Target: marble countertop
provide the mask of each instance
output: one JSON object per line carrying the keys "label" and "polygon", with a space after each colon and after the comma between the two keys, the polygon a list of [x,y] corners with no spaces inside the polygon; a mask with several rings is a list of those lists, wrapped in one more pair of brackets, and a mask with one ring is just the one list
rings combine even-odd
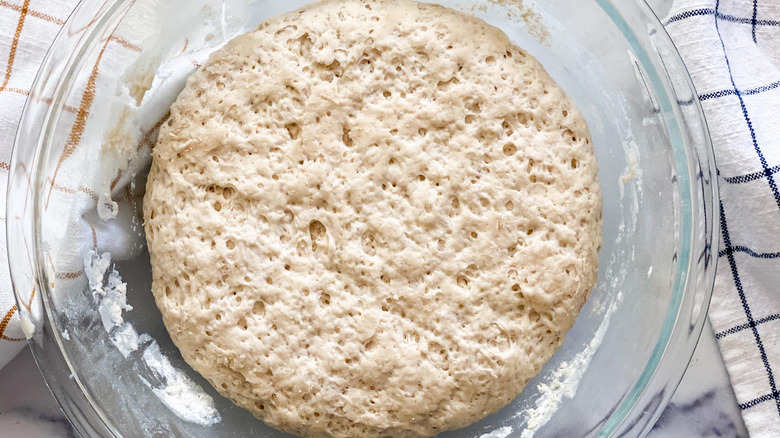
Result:
{"label": "marble countertop", "polygon": [[[728,376],[711,328],[708,323],[684,378],[672,400],[650,434],[650,438],[743,437],[748,436],[729,382]],[[79,436],[66,419],[46,386],[35,364],[29,351],[24,351],[8,365],[0,376],[0,428],[3,436],[9,436],[30,438],[75,437]]]}

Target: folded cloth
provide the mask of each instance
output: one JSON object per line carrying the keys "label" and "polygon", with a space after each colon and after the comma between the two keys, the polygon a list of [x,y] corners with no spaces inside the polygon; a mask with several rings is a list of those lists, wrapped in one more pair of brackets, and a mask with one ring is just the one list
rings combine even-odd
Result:
{"label": "folded cloth", "polygon": [[780,437],[780,273],[780,115],[780,0],[677,0],[663,24],[675,42],[692,77],[706,115],[713,142],[719,176],[721,240],[714,295],[709,314],[748,430],[753,437]]}
{"label": "folded cloth", "polygon": [[[39,217],[45,225],[38,236],[47,274],[51,280],[50,305],[59,309],[66,301],[74,311],[77,297],[83,296],[86,285],[84,258],[89,249],[109,254],[115,262],[133,258],[146,247],[141,223],[140,200],[144,190],[144,171],[151,159],[150,148],[173,100],[184,85],[184,81],[211,53],[239,31],[246,24],[232,16],[252,19],[246,10],[252,4],[239,2],[237,8],[225,8],[221,0],[199,0],[183,13],[199,24],[183,31],[188,37],[181,41],[167,37],[172,5],[166,0],[134,0],[125,5],[118,25],[104,30],[98,42],[101,48],[90,56],[74,86],[65,96],[63,109],[57,123],[68,128],[57,130],[49,152],[61,158],[56,168],[47,168],[46,180],[48,193]],[[26,0],[21,6],[0,0],[0,29],[17,29],[6,37],[0,35],[0,54],[9,53],[5,81],[0,88],[0,160],[3,174],[8,172],[10,155],[21,112],[36,73],[57,32],[64,25],[69,38],[77,38],[90,27],[87,23],[65,23],[65,19],[79,1]],[[38,329],[29,322],[39,317],[42,310],[33,284],[27,280],[17,283],[16,295],[22,309],[16,309],[6,262],[0,265],[0,309],[5,316],[0,327],[0,368],[9,361],[24,344],[23,322],[27,316],[28,333]],[[215,18],[197,16],[204,9],[222,11]],[[3,195],[0,217],[5,217],[5,189],[7,178],[1,178]],[[13,257],[29,257],[24,247],[10,250]],[[162,64],[159,58],[159,51],[174,54]],[[49,96],[31,96],[36,104],[45,103]],[[21,272],[17,279],[32,277],[32,273]],[[100,172],[84,172],[95,167],[97,159]],[[93,1],[85,7],[100,6],[99,1]],[[78,143],[66,151],[72,138]],[[0,257],[7,258],[3,245]]]}
{"label": "folded cloth", "polygon": [[[70,13],[79,0],[27,0],[15,2],[0,1],[0,93],[0,216],[4,229],[5,225],[7,174],[18,121],[34,78],[49,47]],[[12,289],[6,252],[6,234],[3,228],[0,238],[0,368],[10,361],[25,344]]]}

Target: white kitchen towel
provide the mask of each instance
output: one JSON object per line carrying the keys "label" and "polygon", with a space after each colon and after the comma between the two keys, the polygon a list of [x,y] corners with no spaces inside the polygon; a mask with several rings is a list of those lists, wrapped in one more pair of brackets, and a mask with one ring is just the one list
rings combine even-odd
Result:
{"label": "white kitchen towel", "polygon": [[0,214],[2,229],[0,233],[0,368],[10,361],[25,344],[11,285],[6,252],[5,215],[7,176],[12,148],[19,119],[32,83],[41,62],[51,43],[72,10],[78,2],[77,0],[0,0]]}
{"label": "white kitchen towel", "polygon": [[720,211],[721,238],[715,289],[709,315],[716,333],[747,428],[753,437],[780,437],[780,278],[780,0],[676,0],[664,24],[678,48],[693,79],[710,128],[717,163],[721,202]]}
{"label": "white kitchen towel", "polygon": [[[144,188],[142,170],[150,161],[150,148],[173,100],[178,94],[188,76],[215,50],[246,25],[238,17],[249,20],[248,3],[236,2],[237,7],[226,8],[221,0],[183,0],[192,7],[179,13],[190,17],[182,22],[198,24],[177,30],[166,18],[175,14],[170,9],[182,6],[167,0],[133,0],[125,3],[116,26],[104,29],[96,40],[96,48],[87,54],[70,91],[60,98],[64,104],[51,138],[52,147],[47,156],[56,160],[56,165],[48,163],[40,177],[48,191],[40,213],[41,221],[47,225],[39,232],[42,266],[50,281],[51,306],[72,302],[85,289],[84,254],[91,249],[110,254],[114,262],[133,258],[145,248],[139,207]],[[80,39],[94,21],[88,19],[106,4],[96,0],[81,5],[89,9],[78,16],[85,22],[65,22],[78,0],[19,0],[20,5],[0,0],[0,57],[8,53],[4,83],[0,83],[0,155],[2,202],[0,217],[5,217],[5,190],[11,150],[22,109],[37,71],[53,39],[63,25],[69,39]],[[0,311],[4,317],[0,326],[0,369],[24,346],[23,320],[28,317],[28,333],[40,329],[29,324],[40,319],[41,308],[34,284],[26,280],[18,283],[16,293],[20,308],[15,305],[6,260],[0,261]],[[51,104],[51,96],[29,96],[37,106]],[[10,252],[12,257],[32,257],[23,247]],[[1,233],[0,257],[6,259],[5,233]],[[166,32],[179,32],[188,37],[183,40],[168,38]],[[18,270],[33,269],[26,263],[17,263]],[[32,272],[22,272],[18,279],[32,278]],[[160,62],[159,53],[170,53],[165,62]],[[101,171],[84,171],[96,168],[97,161]],[[203,11],[222,11],[216,14]]]}
{"label": "white kitchen towel", "polygon": [[[720,175],[722,236],[715,295],[710,313],[747,425],[753,436],[780,436],[780,394],[775,377],[780,371],[780,213],[780,93],[780,0],[677,0],[670,15],[664,23],[677,44],[694,80],[711,129]],[[0,151],[0,217],[4,217],[6,172],[18,120],[35,73],[50,43],[78,0],[0,0]],[[24,345],[10,284],[4,250],[0,250],[0,368]],[[113,42],[129,50],[135,50],[136,46],[116,35]],[[0,232],[0,245],[5,249],[5,234]]]}

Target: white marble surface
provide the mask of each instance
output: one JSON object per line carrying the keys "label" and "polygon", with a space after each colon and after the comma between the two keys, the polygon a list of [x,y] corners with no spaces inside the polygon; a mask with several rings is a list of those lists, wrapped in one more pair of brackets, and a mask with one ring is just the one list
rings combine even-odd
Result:
{"label": "white marble surface", "polygon": [[[677,392],[650,434],[651,438],[743,437],[748,436],[741,418],[712,330],[708,324],[693,359]],[[71,427],[60,410],[55,400],[48,390],[29,352],[25,351],[0,372],[0,436],[32,438],[73,437],[79,436]]]}
{"label": "white marble surface", "polygon": [[711,327],[708,320],[700,341],[684,377],[674,396],[648,437],[654,438],[737,437],[748,437],[728,375]]}

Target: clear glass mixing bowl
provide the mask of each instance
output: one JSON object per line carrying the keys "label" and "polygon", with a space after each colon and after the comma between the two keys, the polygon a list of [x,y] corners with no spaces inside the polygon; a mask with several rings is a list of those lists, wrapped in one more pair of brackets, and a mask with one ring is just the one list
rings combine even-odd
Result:
{"label": "clear glass mixing bowl", "polygon": [[[11,166],[7,226],[12,275],[18,304],[35,358],[58,402],[83,436],[283,436],[224,399],[185,364],[168,337],[150,293],[151,274],[138,216],[150,146],[184,80],[208,54],[234,35],[256,27],[264,18],[303,6],[306,0],[84,0],[70,18],[44,61],[24,111]],[[442,4],[474,14],[503,29],[512,39],[542,61],[552,76],[572,95],[591,125],[604,197],[604,238],[598,284],[562,348],[516,400],[499,412],[465,429],[441,434],[446,437],[526,436],[531,426],[538,436],[638,436],[649,430],[682,378],[702,328],[713,284],[717,230],[715,170],[706,125],[690,79],[672,43],[649,7],[643,2],[608,0],[483,1],[441,0]],[[92,248],[112,254],[115,267],[126,282],[129,305],[122,316],[142,338],[140,347],[126,357],[114,345],[117,332],[107,333],[84,273],[84,253]],[[181,378],[200,384],[214,400],[222,421],[206,427],[182,418],[157,395],[168,377],[155,374],[141,356],[153,341]],[[105,221],[98,218],[119,208],[117,219]]]}

